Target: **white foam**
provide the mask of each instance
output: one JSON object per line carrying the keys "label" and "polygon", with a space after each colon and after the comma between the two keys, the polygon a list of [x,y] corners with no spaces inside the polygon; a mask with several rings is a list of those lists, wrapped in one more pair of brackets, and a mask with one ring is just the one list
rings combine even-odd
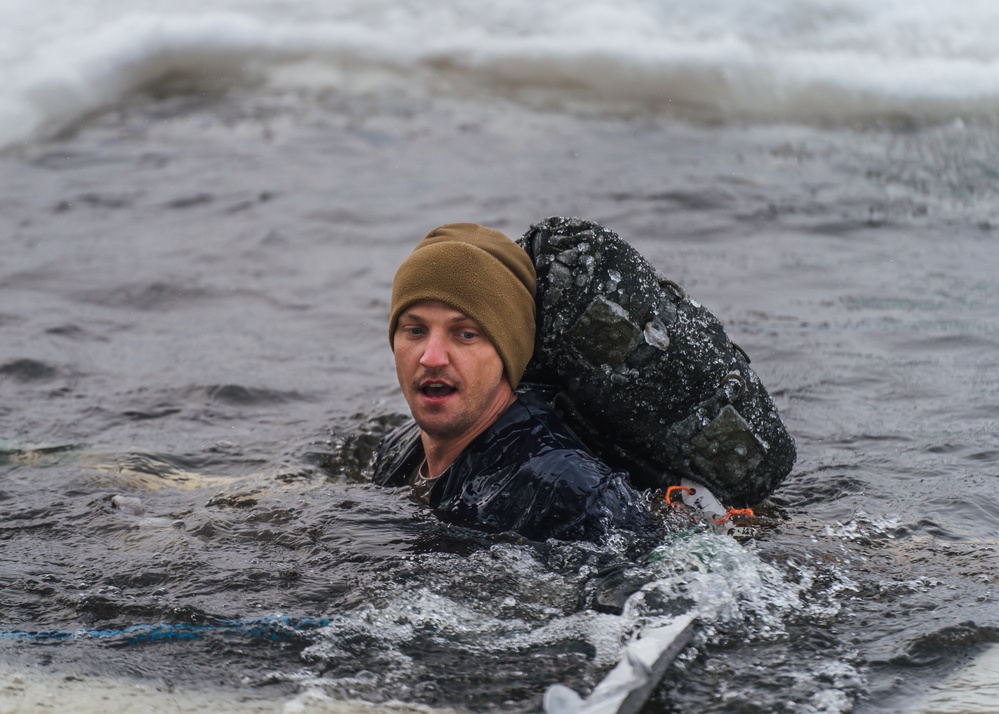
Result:
{"label": "white foam", "polygon": [[285,702],[272,699],[254,699],[239,693],[218,691],[206,692],[184,689],[157,682],[141,682],[76,674],[56,675],[34,669],[18,670],[4,668],[0,670],[0,711],[22,714],[49,714],[54,711],[71,711],[75,714],[106,714],[110,712],[143,712],[149,714],[176,714],[202,712],[226,712],[230,714],[340,714],[402,714],[408,712],[427,714],[447,714],[454,711],[393,702],[377,705],[362,701],[336,700],[314,690],[307,690]]}
{"label": "white foam", "polygon": [[167,8],[150,0],[41,0],[28,4],[14,0],[0,0],[0,59],[6,68],[0,80],[0,145],[26,140],[116,102],[125,94],[173,71],[223,82],[265,78],[274,86],[362,87],[366,90],[500,94],[558,106],[661,106],[723,118],[771,120],[892,116],[935,117],[995,115],[999,110],[999,45],[992,36],[999,25],[999,3],[971,0],[949,6],[930,0],[863,2],[859,0],[776,0],[763,8],[734,0],[547,0],[501,0],[490,4],[469,0],[346,0],[333,4],[312,0],[289,3],[278,0],[180,0]]}

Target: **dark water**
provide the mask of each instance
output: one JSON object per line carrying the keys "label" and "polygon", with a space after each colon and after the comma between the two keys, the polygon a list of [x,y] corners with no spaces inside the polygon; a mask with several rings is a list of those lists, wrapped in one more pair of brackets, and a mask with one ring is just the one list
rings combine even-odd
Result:
{"label": "dark water", "polygon": [[[8,150],[0,162],[0,544],[0,662],[29,672],[115,677],[280,704],[306,689],[345,699],[502,711],[538,710],[545,686],[560,681],[586,692],[611,666],[628,638],[659,615],[694,605],[703,623],[650,705],[660,712],[905,711],[925,692],[999,640],[996,549],[999,542],[999,128],[989,125],[825,128],[693,126],[653,117],[589,118],[533,113],[509,105],[337,96],[221,94],[165,93],[135,98],[56,139]],[[385,329],[393,269],[427,228],[457,219],[482,222],[517,236],[532,222],[553,214],[577,215],[609,225],[719,317],[749,355],[798,441],[799,463],[770,510],[741,538],[694,531],[671,536],[651,557],[617,573],[639,590],[618,614],[588,607],[627,545],[528,544],[446,528],[399,494],[366,485],[367,458],[406,407],[396,391]],[[160,623],[197,638],[139,637],[124,628]]]}

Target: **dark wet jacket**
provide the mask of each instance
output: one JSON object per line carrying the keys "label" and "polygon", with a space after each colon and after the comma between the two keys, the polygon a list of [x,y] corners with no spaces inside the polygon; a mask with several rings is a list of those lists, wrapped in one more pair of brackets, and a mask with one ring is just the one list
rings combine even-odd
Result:
{"label": "dark wet jacket", "polygon": [[[495,532],[512,531],[532,540],[558,539],[598,541],[612,529],[625,529],[644,537],[653,537],[657,530],[654,517],[629,484],[625,472],[615,471],[597,459],[538,395],[530,392],[521,395],[499,419],[472,441],[446,471],[436,479],[429,493],[429,506],[445,521]],[[407,486],[413,473],[422,463],[424,452],[418,429],[411,420],[388,435],[379,446],[374,463],[374,483],[386,486]]]}

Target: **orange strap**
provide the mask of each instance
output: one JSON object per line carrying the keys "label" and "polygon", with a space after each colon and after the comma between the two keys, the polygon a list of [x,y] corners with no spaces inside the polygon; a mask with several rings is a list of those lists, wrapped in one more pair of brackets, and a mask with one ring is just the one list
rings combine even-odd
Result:
{"label": "orange strap", "polygon": [[751,508],[744,508],[740,509],[734,508],[730,508],[724,515],[717,519],[712,520],[713,523],[718,524],[727,522],[737,516],[743,516],[751,519],[755,514]]}
{"label": "orange strap", "polygon": [[694,495],[696,492],[694,489],[678,485],[674,485],[667,488],[664,499],[667,504],[671,504],[673,494],[677,491],[682,491],[690,495]]}

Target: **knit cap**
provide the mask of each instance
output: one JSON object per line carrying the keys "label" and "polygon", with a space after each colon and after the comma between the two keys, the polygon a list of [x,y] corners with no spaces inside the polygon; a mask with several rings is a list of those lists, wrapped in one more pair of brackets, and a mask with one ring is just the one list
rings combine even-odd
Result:
{"label": "knit cap", "polygon": [[526,251],[501,232],[472,223],[456,223],[440,226],[426,235],[397,270],[393,283],[389,331],[389,340],[392,345],[400,314],[408,307],[421,301],[439,301],[461,312],[478,324],[499,353],[511,386],[517,387],[533,351],[535,342],[535,303],[536,275],[534,266]]}

